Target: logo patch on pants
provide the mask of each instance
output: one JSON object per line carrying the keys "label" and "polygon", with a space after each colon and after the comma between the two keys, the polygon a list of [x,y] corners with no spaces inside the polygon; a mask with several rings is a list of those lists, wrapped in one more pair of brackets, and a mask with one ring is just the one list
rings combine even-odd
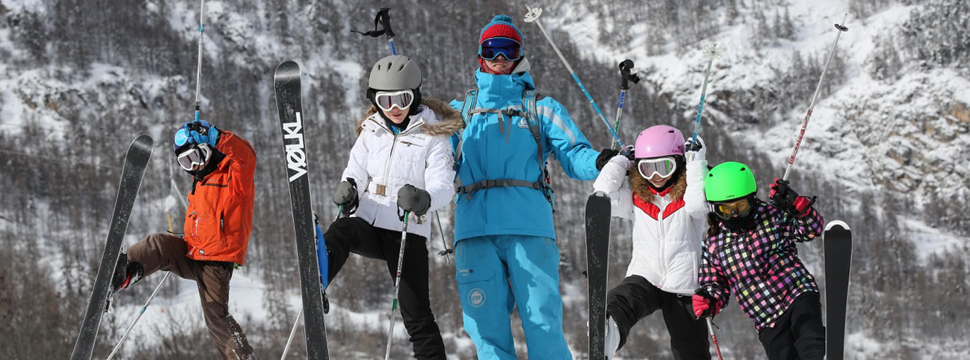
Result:
{"label": "logo patch on pants", "polygon": [[481,307],[485,304],[486,300],[486,293],[480,288],[473,288],[468,292],[467,301],[471,306],[477,308]]}

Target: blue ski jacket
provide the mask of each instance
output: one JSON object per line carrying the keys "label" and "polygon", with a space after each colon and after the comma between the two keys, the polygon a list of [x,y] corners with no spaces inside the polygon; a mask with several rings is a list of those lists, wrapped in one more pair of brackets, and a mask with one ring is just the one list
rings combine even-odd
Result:
{"label": "blue ski jacket", "polygon": [[[549,96],[535,102],[543,148],[542,163],[538,160],[538,146],[530,131],[527,118],[493,113],[478,113],[470,116],[462,133],[454,135],[458,186],[467,186],[485,180],[511,179],[532,182],[539,180],[545,160],[553,154],[568,177],[581,180],[594,180],[600,172],[595,167],[595,160],[599,152],[593,149],[586,138],[569,116],[564,106]],[[473,237],[489,235],[529,235],[555,239],[552,205],[541,190],[519,186],[485,188],[466,194],[458,193],[456,200],[455,242]],[[524,111],[522,99],[524,90],[536,88],[528,69],[528,64],[524,59],[514,73],[507,75],[493,75],[478,70],[475,76],[478,90],[476,108],[500,110],[510,108]],[[450,105],[460,111],[464,101],[454,100]]]}

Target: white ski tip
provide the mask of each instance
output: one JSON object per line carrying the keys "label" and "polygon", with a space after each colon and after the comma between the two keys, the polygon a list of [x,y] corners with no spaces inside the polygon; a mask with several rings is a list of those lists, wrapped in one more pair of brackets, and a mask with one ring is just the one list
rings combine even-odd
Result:
{"label": "white ski tip", "polygon": [[833,220],[835,221],[830,221],[825,227],[824,231],[828,231],[831,229],[836,226],[840,226],[846,230],[850,230],[849,226],[843,221],[841,220]]}
{"label": "white ski tip", "polygon": [[526,23],[527,22],[533,22],[537,20],[541,14],[543,9],[539,8],[531,8],[527,6],[529,10],[524,19]]}

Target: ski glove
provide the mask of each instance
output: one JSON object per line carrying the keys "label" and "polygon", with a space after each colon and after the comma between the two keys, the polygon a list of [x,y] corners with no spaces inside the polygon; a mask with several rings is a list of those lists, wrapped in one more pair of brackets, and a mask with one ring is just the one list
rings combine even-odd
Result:
{"label": "ski glove", "polygon": [[398,206],[405,211],[411,212],[418,216],[424,215],[429,209],[431,205],[431,198],[429,193],[422,189],[417,188],[409,184],[405,184],[398,192]]}
{"label": "ski glove", "polygon": [[615,156],[621,151],[613,149],[602,149],[597,157],[595,162],[595,166],[598,171],[601,171],[606,164]]}
{"label": "ski glove", "polygon": [[775,179],[774,183],[770,185],[769,199],[771,200],[773,205],[789,213],[796,217],[802,217],[807,215],[810,211],[812,205],[816,199],[813,195],[811,199],[803,196],[799,196],[794,190],[790,189],[786,180]]}
{"label": "ski glove", "polygon": [[698,161],[706,159],[706,148],[703,139],[698,135],[696,144],[693,143],[692,138],[688,139],[685,143],[685,158],[688,162],[693,161]]}
{"label": "ski glove", "polygon": [[204,120],[199,120],[186,123],[185,126],[189,131],[189,139],[196,144],[208,144],[210,147],[215,148],[220,134],[218,129],[210,123]]}
{"label": "ski glove", "polygon": [[346,180],[339,183],[333,195],[333,202],[337,205],[342,207],[342,213],[345,215],[350,215],[355,211],[358,205],[358,193],[356,183],[353,178],[347,178]]}
{"label": "ski glove", "polygon": [[712,289],[702,288],[698,288],[692,298],[693,311],[697,318],[703,318],[708,317],[712,318],[718,314],[722,307],[722,303],[713,296]]}

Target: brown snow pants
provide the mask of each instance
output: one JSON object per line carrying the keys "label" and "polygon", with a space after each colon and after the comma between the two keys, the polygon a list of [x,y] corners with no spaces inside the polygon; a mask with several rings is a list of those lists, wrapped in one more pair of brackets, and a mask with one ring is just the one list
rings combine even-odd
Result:
{"label": "brown snow pants", "polygon": [[198,261],[187,258],[187,245],[182,238],[165,234],[152,234],[128,248],[128,262],[139,262],[143,267],[145,277],[159,270],[168,271],[180,277],[196,281],[200,295],[205,321],[212,340],[217,347],[223,359],[244,360],[257,358],[241,328],[228,311],[229,285],[233,270],[233,264],[226,262]]}

